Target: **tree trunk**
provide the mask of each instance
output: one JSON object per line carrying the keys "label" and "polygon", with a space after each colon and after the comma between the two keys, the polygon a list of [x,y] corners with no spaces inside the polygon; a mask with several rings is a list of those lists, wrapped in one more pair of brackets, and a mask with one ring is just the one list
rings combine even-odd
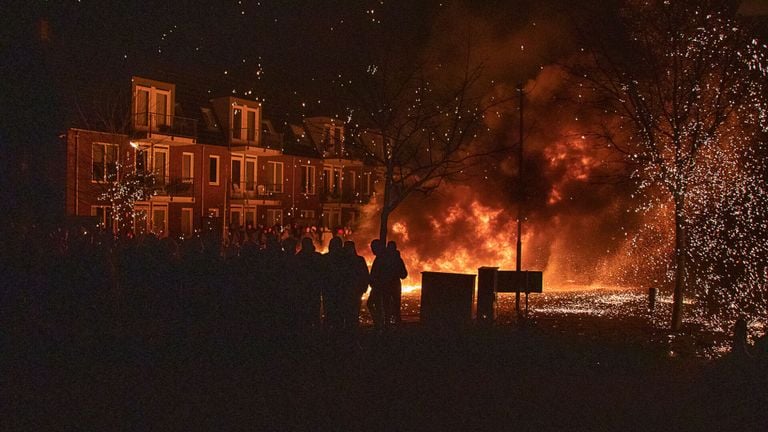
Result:
{"label": "tree trunk", "polygon": [[386,245],[388,230],[388,220],[391,210],[390,203],[392,199],[393,175],[394,169],[392,159],[389,159],[385,176],[385,181],[383,202],[380,220],[380,228],[379,239]]}
{"label": "tree trunk", "polygon": [[389,209],[385,206],[382,210],[380,220],[380,230],[379,239],[386,245],[388,230],[388,218],[390,213]]}
{"label": "tree trunk", "polygon": [[672,331],[679,331],[682,325],[683,301],[684,291],[687,281],[687,263],[686,256],[687,252],[686,243],[686,232],[684,212],[684,192],[675,192],[675,252],[675,276],[673,298],[671,328]]}

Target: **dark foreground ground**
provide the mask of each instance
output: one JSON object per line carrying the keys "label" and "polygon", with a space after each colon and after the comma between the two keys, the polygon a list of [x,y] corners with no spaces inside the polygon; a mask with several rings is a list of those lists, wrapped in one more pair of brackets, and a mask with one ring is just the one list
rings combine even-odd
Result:
{"label": "dark foreground ground", "polygon": [[483,329],[475,328],[449,336],[433,334],[414,322],[383,336],[365,328],[357,342],[317,334],[305,338],[223,331],[179,335],[159,334],[81,337],[77,340],[33,339],[14,342],[4,354],[2,430],[131,430],[630,430],[710,430],[715,431],[768,430],[768,366],[765,358],[704,360],[692,355],[670,355],[669,347],[639,321],[596,318],[586,321],[565,316],[538,320],[523,328],[512,325]]}

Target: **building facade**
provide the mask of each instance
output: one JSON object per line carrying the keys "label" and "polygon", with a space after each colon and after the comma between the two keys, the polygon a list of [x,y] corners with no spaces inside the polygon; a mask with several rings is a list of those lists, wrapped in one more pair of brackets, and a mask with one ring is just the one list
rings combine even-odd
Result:
{"label": "building facade", "polygon": [[[374,170],[351,156],[345,147],[344,123],[329,117],[311,117],[278,132],[263,115],[262,104],[258,101],[229,96],[200,101],[190,96],[190,88],[179,94],[174,83],[133,76],[131,82],[130,125],[127,131],[119,132],[70,128],[66,134],[67,156],[66,212],[68,216],[89,217],[100,227],[116,234],[152,232],[159,236],[191,236],[198,230],[296,225],[326,231],[342,228],[352,229],[360,216],[360,209],[373,197]],[[129,211],[120,203],[131,202]]]}

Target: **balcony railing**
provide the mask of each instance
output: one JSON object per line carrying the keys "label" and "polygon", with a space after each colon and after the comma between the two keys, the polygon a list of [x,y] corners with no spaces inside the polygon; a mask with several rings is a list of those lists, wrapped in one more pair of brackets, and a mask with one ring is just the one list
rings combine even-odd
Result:
{"label": "balcony railing", "polygon": [[231,198],[236,199],[270,199],[284,192],[283,184],[260,183],[248,182],[231,182],[230,193]]}
{"label": "balcony railing", "polygon": [[195,119],[177,116],[173,116],[160,113],[145,112],[135,114],[133,124],[135,133],[140,137],[149,137],[153,133],[165,135],[192,138],[197,138],[197,120]]}
{"label": "balcony railing", "polygon": [[256,136],[253,130],[249,130],[246,128],[237,128],[232,130],[232,138],[235,143],[242,143],[268,149],[282,150],[283,146],[283,134],[264,131],[261,131],[260,139],[259,143],[255,140]]}
{"label": "balcony railing", "polygon": [[194,197],[195,183],[195,178],[173,177],[169,177],[162,174],[154,173],[146,173],[144,177],[144,183],[145,191],[151,196],[184,197]]}
{"label": "balcony railing", "polygon": [[348,190],[337,191],[329,190],[322,190],[320,194],[321,202],[326,203],[362,204],[368,203],[370,199],[370,195],[365,195],[361,193]]}

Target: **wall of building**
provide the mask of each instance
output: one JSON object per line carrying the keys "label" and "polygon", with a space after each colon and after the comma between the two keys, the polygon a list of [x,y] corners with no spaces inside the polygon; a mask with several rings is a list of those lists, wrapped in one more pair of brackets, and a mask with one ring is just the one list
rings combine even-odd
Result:
{"label": "wall of building", "polygon": [[118,146],[118,160],[122,170],[133,165],[129,139],[127,135],[76,129],[70,129],[67,133],[67,158],[66,193],[66,216],[91,216],[91,209],[93,205],[105,204],[99,197],[105,192],[106,186],[105,182],[94,181],[92,177],[93,167],[93,143],[110,143]]}

